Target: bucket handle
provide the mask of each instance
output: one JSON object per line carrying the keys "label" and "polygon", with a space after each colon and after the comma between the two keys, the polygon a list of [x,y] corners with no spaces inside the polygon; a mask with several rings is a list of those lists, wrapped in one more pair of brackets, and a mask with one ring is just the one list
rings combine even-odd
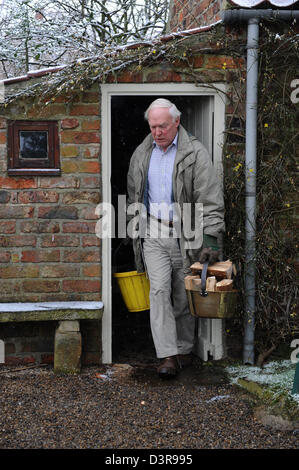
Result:
{"label": "bucket handle", "polygon": [[113,261],[112,259],[114,270],[116,273],[117,271],[117,262],[116,258],[120,249],[124,246],[125,246],[129,245],[130,241],[127,237],[126,239],[122,240],[119,244],[114,251],[113,256]]}
{"label": "bucket handle", "polygon": [[201,290],[200,294],[202,297],[206,297],[208,294],[208,292],[206,290],[206,280],[207,276],[208,262],[207,262],[203,264],[203,266],[201,278]]}

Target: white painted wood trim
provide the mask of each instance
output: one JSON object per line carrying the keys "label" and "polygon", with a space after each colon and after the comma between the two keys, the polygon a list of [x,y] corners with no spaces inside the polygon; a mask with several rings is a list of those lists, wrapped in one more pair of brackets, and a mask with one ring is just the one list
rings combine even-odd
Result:
{"label": "white painted wood trim", "polygon": [[[225,128],[225,118],[226,84],[220,83],[197,86],[193,84],[179,83],[167,83],[133,84],[104,84],[100,85],[101,91],[101,103],[102,156],[101,160],[102,166],[102,201],[111,204],[111,109],[110,105],[112,96],[136,96],[149,95],[155,96],[166,95],[195,95],[214,96],[214,161],[218,171],[222,174],[222,160],[223,132]],[[102,240],[102,300],[104,305],[104,309],[102,321],[102,359],[103,363],[112,363],[112,292],[111,277],[112,273],[111,256],[111,239],[107,238]],[[137,147],[139,142],[135,142]]]}

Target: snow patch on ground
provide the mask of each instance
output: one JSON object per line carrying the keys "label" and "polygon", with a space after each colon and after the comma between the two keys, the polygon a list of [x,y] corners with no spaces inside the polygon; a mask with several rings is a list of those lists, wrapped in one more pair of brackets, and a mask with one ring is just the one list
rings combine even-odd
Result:
{"label": "snow patch on ground", "polygon": [[217,395],[206,401],[208,403],[215,401],[216,401],[228,398],[231,396],[229,395]]}
{"label": "snow patch on ground", "polygon": [[296,365],[296,363],[294,363],[289,360],[285,360],[281,361],[273,361],[266,364],[262,368],[253,366],[245,365],[227,367],[226,370],[230,379],[231,383],[237,383],[240,378],[266,385],[277,394],[286,393],[299,404],[299,394],[292,394]]}

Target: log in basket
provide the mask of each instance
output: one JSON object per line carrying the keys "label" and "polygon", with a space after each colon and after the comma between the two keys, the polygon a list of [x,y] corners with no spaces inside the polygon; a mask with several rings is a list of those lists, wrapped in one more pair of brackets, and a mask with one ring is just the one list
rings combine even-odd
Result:
{"label": "log in basket", "polygon": [[[238,291],[232,288],[233,281],[230,278],[232,274],[233,266],[231,261],[220,262],[208,267],[208,263],[205,264],[195,263],[191,266],[192,276],[186,276],[185,281],[185,286],[191,314],[196,317],[207,318],[216,318],[221,319],[233,317],[236,313],[237,297]],[[207,277],[209,272],[216,275]],[[222,280],[217,282],[220,276]]]}

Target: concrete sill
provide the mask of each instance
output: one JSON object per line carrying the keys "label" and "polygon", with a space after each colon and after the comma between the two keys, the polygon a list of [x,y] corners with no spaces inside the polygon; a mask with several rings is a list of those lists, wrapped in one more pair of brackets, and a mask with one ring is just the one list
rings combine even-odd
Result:
{"label": "concrete sill", "polygon": [[0,323],[9,322],[43,321],[70,320],[82,320],[86,319],[93,320],[100,320],[102,317],[104,307],[102,301],[79,301],[77,302],[47,302],[25,303],[0,303]]}

